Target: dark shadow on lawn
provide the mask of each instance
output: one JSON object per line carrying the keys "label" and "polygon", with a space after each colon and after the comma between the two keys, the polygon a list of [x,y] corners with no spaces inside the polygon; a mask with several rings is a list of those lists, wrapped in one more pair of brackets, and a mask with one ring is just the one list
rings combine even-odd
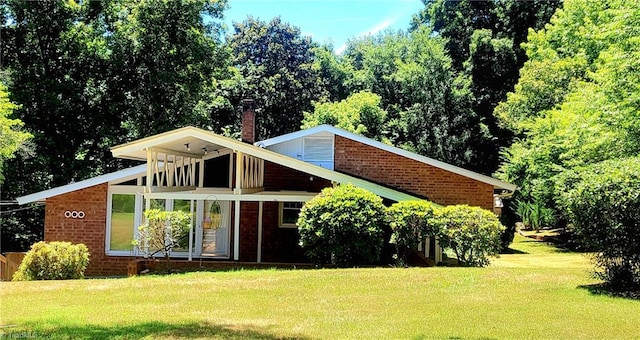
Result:
{"label": "dark shadow on lawn", "polygon": [[599,283],[601,284],[581,285],[577,287],[580,289],[584,289],[588,291],[594,295],[603,295],[611,297],[615,297],[634,300],[640,300],[640,291],[618,291],[610,289],[605,283]]}
{"label": "dark shadow on lawn", "polygon": [[45,331],[37,328],[26,326],[29,331],[22,330],[13,332],[9,329],[3,329],[7,333],[2,334],[2,338],[18,338],[26,334],[31,338],[54,339],[137,339],[144,338],[161,339],[165,338],[178,339],[203,338],[218,339],[259,339],[263,340],[282,339],[308,339],[304,337],[280,337],[270,333],[266,330],[258,327],[252,326],[219,325],[207,323],[195,323],[175,324],[163,322],[148,322],[143,324],[107,327],[95,325],[60,326],[53,329],[49,328]]}
{"label": "dark shadow on lawn", "polygon": [[502,254],[528,254],[528,252],[526,252],[510,248],[506,248],[508,249],[504,249],[499,253]]}

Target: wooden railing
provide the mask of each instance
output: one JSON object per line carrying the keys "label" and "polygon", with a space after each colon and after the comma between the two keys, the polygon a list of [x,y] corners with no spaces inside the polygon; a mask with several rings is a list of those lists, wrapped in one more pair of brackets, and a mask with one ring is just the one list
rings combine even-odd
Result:
{"label": "wooden railing", "polygon": [[241,188],[258,188],[263,187],[264,177],[264,160],[251,156],[247,155],[243,155],[243,166],[244,164]]}
{"label": "wooden railing", "polygon": [[174,188],[194,187],[198,185],[198,178],[196,178],[196,169],[198,162],[202,161],[201,157],[187,154],[176,154],[169,151],[165,151],[153,149],[148,151],[147,160],[147,177],[149,180],[147,185],[150,189],[152,186]]}

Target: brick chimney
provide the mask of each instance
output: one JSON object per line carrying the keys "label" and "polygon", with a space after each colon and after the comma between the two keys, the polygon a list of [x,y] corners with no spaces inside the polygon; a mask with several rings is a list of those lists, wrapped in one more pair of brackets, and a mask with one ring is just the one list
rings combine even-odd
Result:
{"label": "brick chimney", "polygon": [[242,116],[242,127],[241,140],[246,143],[251,143],[251,144],[255,142],[255,122],[254,99],[243,99],[242,102],[243,113]]}

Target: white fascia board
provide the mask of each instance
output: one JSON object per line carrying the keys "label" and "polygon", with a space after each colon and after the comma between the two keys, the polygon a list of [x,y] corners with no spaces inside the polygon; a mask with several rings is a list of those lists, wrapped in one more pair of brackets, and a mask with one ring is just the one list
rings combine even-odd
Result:
{"label": "white fascia board", "polygon": [[377,148],[411,159],[454,173],[488,184],[492,185],[496,188],[508,190],[514,192],[518,186],[494,178],[427,157],[390,145],[329,125],[324,124],[311,128],[283,135],[255,143],[256,146],[265,147],[322,132],[327,132]]}
{"label": "white fascia board", "polygon": [[146,173],[146,163],[138,166],[133,167],[98,176],[81,181],[31,194],[19,197],[16,199],[19,205],[43,201],[48,198],[97,185],[117,181],[124,181],[136,178],[141,174]]}

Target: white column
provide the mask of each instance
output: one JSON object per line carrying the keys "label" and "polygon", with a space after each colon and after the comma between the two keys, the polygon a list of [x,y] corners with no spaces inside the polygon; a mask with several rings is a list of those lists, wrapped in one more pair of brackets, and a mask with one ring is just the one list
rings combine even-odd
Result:
{"label": "white column", "polygon": [[190,200],[190,223],[189,238],[189,242],[188,261],[192,261],[193,242],[194,224],[194,200]]}
{"label": "white column", "polygon": [[235,188],[234,191],[236,194],[240,193],[243,186],[243,177],[244,173],[243,168],[243,157],[244,159],[243,153],[238,151],[236,154],[235,184]]}
{"label": "white column", "polygon": [[201,188],[204,187],[204,166],[205,160],[203,159],[202,158],[199,162],[199,173],[198,184],[197,186]]}
{"label": "white column", "polygon": [[147,158],[146,179],[146,185],[147,189],[146,192],[151,192],[151,184],[153,179],[152,170],[153,164],[152,155],[151,151],[147,149],[146,154],[147,152]]}
{"label": "white column", "polygon": [[263,221],[263,201],[259,201],[258,220],[258,225],[257,246],[257,263],[261,263],[262,261],[262,243]]}

